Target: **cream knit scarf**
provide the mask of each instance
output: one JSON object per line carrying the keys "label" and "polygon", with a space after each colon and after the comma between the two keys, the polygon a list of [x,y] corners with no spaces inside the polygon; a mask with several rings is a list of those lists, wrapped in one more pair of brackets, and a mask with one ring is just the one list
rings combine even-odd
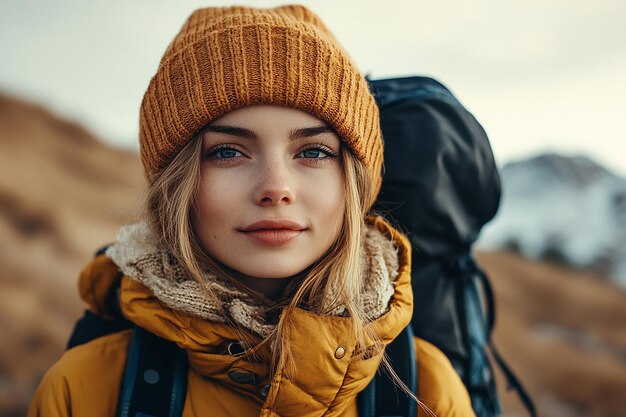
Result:
{"label": "cream knit scarf", "polygon": [[[225,313],[238,324],[264,337],[273,330],[274,325],[266,321],[264,311],[268,309],[259,300],[232,284],[207,272],[206,279],[209,287],[223,305],[221,309],[209,301],[200,285],[195,281],[187,276],[175,257],[170,253],[157,245],[156,240],[145,222],[121,227],[116,242],[107,249],[106,253],[118,266],[125,275],[147,287],[161,303],[173,309],[214,322],[226,322]],[[393,243],[378,230],[372,227],[368,227],[364,243],[362,303],[368,322],[383,315],[388,309],[388,305],[394,291],[393,286],[397,277],[399,265],[397,250]],[[346,307],[341,305],[332,310],[330,314],[336,316],[346,316]],[[331,295],[337,291],[338,283],[334,280]]]}

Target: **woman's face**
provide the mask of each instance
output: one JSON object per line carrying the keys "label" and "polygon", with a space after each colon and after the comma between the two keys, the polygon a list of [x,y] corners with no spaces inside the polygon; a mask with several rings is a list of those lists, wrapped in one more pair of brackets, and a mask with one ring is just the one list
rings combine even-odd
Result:
{"label": "woman's face", "polygon": [[290,108],[266,105],[255,105],[230,112],[210,124],[203,133],[200,188],[195,203],[193,218],[194,227],[206,250],[219,262],[247,276],[261,278],[285,278],[301,272],[322,256],[337,238],[344,216],[344,197],[339,138],[327,124],[306,112]]}

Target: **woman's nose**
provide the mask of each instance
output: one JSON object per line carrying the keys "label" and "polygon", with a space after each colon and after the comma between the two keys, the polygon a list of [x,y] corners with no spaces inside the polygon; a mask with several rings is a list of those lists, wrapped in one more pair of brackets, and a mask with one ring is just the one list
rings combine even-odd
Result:
{"label": "woman's nose", "polygon": [[259,178],[258,186],[254,194],[254,199],[256,204],[266,206],[285,204],[293,204],[295,200],[295,196],[290,180],[290,176],[285,167],[273,166],[263,170],[265,171]]}

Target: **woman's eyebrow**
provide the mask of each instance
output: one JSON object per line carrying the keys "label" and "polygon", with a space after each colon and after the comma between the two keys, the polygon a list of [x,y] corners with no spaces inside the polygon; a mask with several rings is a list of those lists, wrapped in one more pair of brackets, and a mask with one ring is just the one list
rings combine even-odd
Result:
{"label": "woman's eyebrow", "polygon": [[335,133],[334,129],[327,125],[320,126],[314,127],[304,128],[293,130],[290,135],[291,140],[302,138],[306,138],[315,136],[320,134],[329,132],[331,133]]}
{"label": "woman's eyebrow", "polygon": [[[203,133],[208,131],[220,133],[251,139],[258,139],[257,134],[251,130],[239,127],[224,125],[208,125],[203,129]],[[296,129],[290,133],[290,140],[312,137],[324,133],[335,133],[334,129],[327,125],[319,126]]]}
{"label": "woman's eyebrow", "polygon": [[211,131],[212,132],[222,133],[230,135],[235,136],[251,139],[258,139],[258,137],[254,131],[247,129],[238,127],[223,125],[207,125],[203,130],[203,132]]}

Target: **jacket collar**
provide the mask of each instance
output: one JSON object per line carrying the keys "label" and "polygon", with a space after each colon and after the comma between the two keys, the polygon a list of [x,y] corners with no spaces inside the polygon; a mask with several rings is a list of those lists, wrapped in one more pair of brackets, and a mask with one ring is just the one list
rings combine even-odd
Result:
{"label": "jacket collar", "polygon": [[[288,378],[280,373],[269,381],[267,366],[261,358],[266,354],[259,331],[251,348],[242,354],[232,349],[241,339],[238,328],[223,321],[200,316],[184,309],[172,308],[157,292],[157,286],[148,287],[146,283],[125,274],[121,282],[120,301],[123,314],[131,321],[161,337],[172,341],[187,350],[191,367],[197,372],[248,396],[253,397],[263,404],[261,415],[297,415],[309,417],[325,415],[341,415],[374,376],[382,357],[382,349],[374,345],[367,349],[373,354],[366,360],[355,354],[356,340],[351,336],[349,319],[341,315],[321,316],[299,309],[290,311],[293,325],[289,343],[297,370]],[[397,248],[397,267],[390,285],[391,292],[385,302],[384,312],[368,323],[380,336],[383,344],[389,344],[411,320],[413,298],[410,283],[410,248],[407,239],[379,217],[369,218],[370,225]],[[253,333],[258,329],[250,326]]]}

